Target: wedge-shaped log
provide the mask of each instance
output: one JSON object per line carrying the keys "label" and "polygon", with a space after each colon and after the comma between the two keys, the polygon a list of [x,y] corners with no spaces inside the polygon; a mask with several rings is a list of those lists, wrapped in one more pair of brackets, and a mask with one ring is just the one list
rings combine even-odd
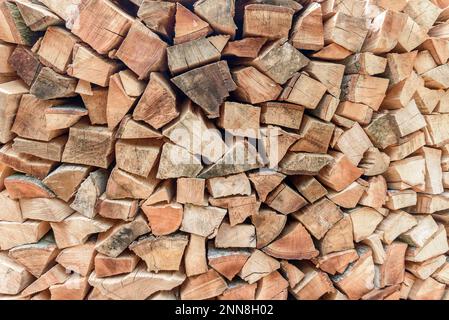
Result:
{"label": "wedge-shaped log", "polygon": [[142,238],[131,244],[129,248],[138,256],[145,261],[147,267],[147,271],[153,271],[157,272],[162,271],[175,271],[179,270],[182,258],[186,247],[188,243],[188,236],[181,234],[174,234],[176,235],[158,237],[150,236]]}
{"label": "wedge-shaped log", "polygon": [[187,278],[180,288],[180,300],[198,300],[209,299],[218,296],[223,293],[227,286],[226,282],[214,269],[210,269],[207,273]]}
{"label": "wedge-shaped log", "polygon": [[316,250],[310,235],[301,223],[297,222],[290,222],[292,223],[286,225],[286,226],[278,238],[262,249],[262,251],[271,256],[276,258],[292,260],[297,260],[310,259],[318,256],[319,252]]}
{"label": "wedge-shaped log", "polygon": [[101,254],[96,254],[94,261],[95,273],[97,277],[108,277],[118,275],[131,273],[136,267],[139,261],[139,257],[130,252],[125,252],[115,258],[109,257],[105,255]]}
{"label": "wedge-shaped log", "polygon": [[0,246],[1,250],[8,250],[14,247],[27,244],[36,243],[50,230],[50,226],[48,222],[44,221],[36,221],[31,220],[23,222],[18,222],[0,221],[0,230],[1,234],[0,241]]}
{"label": "wedge-shaped log", "polygon": [[98,288],[102,294],[110,299],[117,300],[145,300],[153,294],[160,291],[168,291],[182,284],[186,278],[185,275],[180,272],[163,272],[155,273],[146,271],[143,263],[141,263],[130,273],[104,278],[100,278],[96,276],[95,272],[91,273],[89,280],[89,284],[96,288]]}
{"label": "wedge-shaped log", "polygon": [[22,95],[28,92],[26,85],[20,80],[12,81],[0,84],[0,101],[1,105],[0,110],[0,143],[6,143],[14,138],[14,133],[10,131],[14,123],[14,118],[16,114],[19,107]]}
{"label": "wedge-shaped log", "polygon": [[203,168],[202,164],[200,159],[185,149],[181,147],[168,142],[163,145],[160,157],[159,165],[156,178],[160,179],[164,179],[184,177],[196,177],[200,173]]}
{"label": "wedge-shaped log", "polygon": [[86,242],[90,235],[105,232],[113,226],[113,221],[105,219],[101,217],[95,217],[95,219],[91,219],[77,213],[75,213],[60,222],[52,222],[51,225],[58,248],[62,249],[65,248],[83,244]]}
{"label": "wedge-shaped log", "polygon": [[16,262],[5,254],[2,253],[0,256],[0,273],[3,279],[2,283],[0,285],[0,294],[14,295],[19,293],[30,284],[33,282],[33,277],[23,266]]}
{"label": "wedge-shaped log", "polygon": [[90,126],[86,121],[81,121],[70,128],[69,138],[64,151],[62,159],[64,162],[88,165],[104,168],[107,168],[112,161],[114,144],[115,140],[114,135],[114,131],[109,131],[106,127],[96,126]]}
{"label": "wedge-shaped log", "polygon": [[256,248],[256,234],[255,227],[250,224],[240,224],[232,226],[226,222],[223,222],[218,229],[215,239],[215,248]]}
{"label": "wedge-shaped log", "polygon": [[195,206],[191,205],[184,205],[184,214],[180,230],[186,232],[209,238],[215,237],[217,231],[223,219],[226,214],[227,210],[220,208],[210,206],[204,207]]}
{"label": "wedge-shaped log", "polygon": [[55,198],[55,194],[40,180],[34,177],[21,174],[12,174],[4,179],[4,184],[8,194],[9,198],[13,199],[30,198]]}
{"label": "wedge-shaped log", "polygon": [[271,39],[287,38],[292,24],[293,14],[296,12],[291,8],[266,4],[250,4],[245,6],[243,32],[244,37],[251,36],[263,37]]}
{"label": "wedge-shaped log", "polygon": [[132,222],[126,223],[121,223],[116,225],[107,232],[100,235],[100,237],[97,242],[96,249],[98,252],[106,255],[112,257],[118,257],[134,240],[140,236],[150,232],[150,229],[146,221],[142,215],[138,215]]}
{"label": "wedge-shaped log", "polygon": [[171,79],[171,81],[193,101],[203,109],[209,117],[218,117],[219,107],[229,95],[229,92],[235,90],[236,86],[229,71],[228,64],[224,61],[218,62],[194,69]]}
{"label": "wedge-shaped log", "polygon": [[147,217],[149,221],[149,225],[153,234],[157,236],[167,235],[173,233],[179,229],[181,225],[183,218],[183,206],[178,203],[159,204],[153,205],[148,205],[147,206],[145,202],[141,207],[143,212]]}

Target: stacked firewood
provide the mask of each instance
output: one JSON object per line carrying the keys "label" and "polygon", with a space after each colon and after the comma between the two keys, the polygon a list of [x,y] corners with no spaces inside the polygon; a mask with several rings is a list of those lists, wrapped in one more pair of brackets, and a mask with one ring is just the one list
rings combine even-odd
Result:
{"label": "stacked firewood", "polygon": [[448,229],[449,220],[449,0],[193,0],[171,1],[133,0],[0,0],[0,299],[332,299],[449,299]]}

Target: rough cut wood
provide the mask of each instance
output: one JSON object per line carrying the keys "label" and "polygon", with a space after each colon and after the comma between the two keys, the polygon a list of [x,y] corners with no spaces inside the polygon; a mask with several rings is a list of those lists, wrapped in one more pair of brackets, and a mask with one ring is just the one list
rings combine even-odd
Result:
{"label": "rough cut wood", "polygon": [[142,0],[0,0],[0,300],[174,300],[178,299],[251,300],[445,300],[449,299],[449,125],[449,0],[198,0],[164,1]]}

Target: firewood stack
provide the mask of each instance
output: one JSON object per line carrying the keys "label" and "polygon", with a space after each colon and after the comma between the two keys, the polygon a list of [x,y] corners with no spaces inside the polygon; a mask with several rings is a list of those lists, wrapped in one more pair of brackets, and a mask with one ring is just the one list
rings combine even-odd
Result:
{"label": "firewood stack", "polygon": [[449,299],[448,229],[449,218],[449,0],[204,0],[162,1],[140,0],[0,0],[0,299],[326,299],[331,300],[354,299]]}

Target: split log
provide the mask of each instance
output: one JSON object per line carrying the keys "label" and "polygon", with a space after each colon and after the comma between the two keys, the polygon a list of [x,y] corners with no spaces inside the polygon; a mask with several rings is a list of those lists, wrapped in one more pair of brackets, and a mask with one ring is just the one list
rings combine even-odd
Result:
{"label": "split log", "polygon": [[76,44],[73,48],[73,60],[67,71],[68,74],[78,79],[87,81],[100,86],[105,87],[109,85],[109,80],[110,76],[119,69],[119,64],[113,61],[107,59],[96,53],[84,45]]}
{"label": "split log", "polygon": [[3,294],[14,295],[19,293],[30,284],[33,282],[33,276],[21,265],[10,258],[5,254],[2,253],[0,256],[0,272],[3,280],[0,285],[0,293]]}
{"label": "split log", "polygon": [[63,220],[73,213],[73,209],[69,207],[67,203],[59,199],[55,198],[23,198],[19,200],[22,212],[24,218],[38,220],[54,222],[59,222]]}
{"label": "split log", "polygon": [[264,37],[271,39],[288,38],[288,34],[291,27],[294,11],[293,9],[279,6],[260,4],[251,4],[245,6],[243,29],[243,33],[244,37],[251,36]]}
{"label": "split log", "polygon": [[313,204],[307,206],[292,214],[295,218],[300,221],[314,237],[319,240],[324,236],[329,229],[342,218],[343,218],[343,214],[339,208],[332,202],[325,198]]}
{"label": "split log", "polygon": [[186,274],[189,277],[205,273],[208,271],[207,255],[210,251],[210,250],[206,252],[206,238],[204,237],[193,234],[191,234],[189,238],[189,242],[185,250],[184,259],[184,263]]}
{"label": "split log", "polygon": [[181,287],[180,292],[180,296],[181,300],[200,300],[212,298],[218,296],[223,293],[227,286],[225,281],[215,270],[211,269],[206,273],[192,277],[188,277]]}
{"label": "split log", "polygon": [[4,179],[4,185],[8,193],[9,198],[13,199],[30,198],[54,198],[55,194],[40,180],[31,176],[20,174],[12,174]]}
{"label": "split log", "polygon": [[36,221],[31,220],[22,222],[4,221],[0,221],[0,231],[2,236],[0,238],[0,246],[1,250],[8,250],[14,247],[22,245],[36,243],[50,230],[50,226],[48,222],[44,221]]}
{"label": "split log", "polygon": [[162,236],[157,238],[153,236],[149,236],[141,238],[131,244],[128,248],[131,250],[145,262],[147,266],[147,271],[151,272],[168,271],[175,271],[179,270],[181,261],[186,247],[188,243],[188,238],[186,235],[178,234],[167,236]]}
{"label": "split log", "polygon": [[84,244],[91,235],[98,233],[105,232],[110,229],[113,225],[112,221],[99,217],[95,217],[95,219],[91,219],[77,213],[75,213],[60,222],[51,222],[51,228],[52,228],[57,246],[61,249]]}
{"label": "split log", "polygon": [[124,274],[131,273],[135,268],[139,262],[139,258],[135,255],[129,252],[125,252],[115,258],[109,257],[100,253],[95,256],[94,263],[95,273],[97,277],[107,277]]}
{"label": "split log", "polygon": [[92,271],[94,267],[94,259],[96,254],[95,247],[95,241],[91,240],[84,244],[63,249],[56,258],[56,262],[63,266],[67,270],[74,272],[84,277],[88,275]]}
{"label": "split log", "polygon": [[143,212],[147,217],[149,221],[149,225],[153,234],[157,236],[168,235],[176,231],[180,228],[183,218],[183,207],[178,203],[173,203],[154,205],[147,205],[146,202],[141,206]]}
{"label": "split log", "polygon": [[138,211],[138,201],[133,199],[108,199],[106,194],[103,194],[96,202],[96,210],[99,215],[105,218],[112,219],[118,219],[126,221],[130,221],[134,219]]}
{"label": "split log", "polygon": [[229,92],[235,90],[236,86],[233,80],[226,62],[220,61],[221,62],[214,63],[194,69],[176,77],[171,79],[172,82],[186,94],[189,98],[203,109],[209,117],[217,117],[219,107],[229,95]]}
{"label": "split log", "polygon": [[141,215],[137,215],[135,219],[131,222],[127,223],[122,223],[115,226],[105,233],[101,234],[98,240],[95,248],[98,252],[111,257],[118,257],[134,240],[140,236],[150,232],[150,229],[147,224],[145,220]]}
{"label": "split log", "polygon": [[175,32],[174,43],[178,44],[201,38],[207,35],[212,32],[212,29],[208,23],[189,10],[180,3],[176,4],[175,28]]}
{"label": "split log", "polygon": [[39,278],[50,268],[59,252],[60,251],[56,245],[54,238],[49,234],[48,234],[36,243],[32,244],[27,244],[18,246],[11,249],[8,254],[10,257],[14,259],[26,268],[34,277]]}
{"label": "split log", "polygon": [[0,84],[0,99],[2,107],[0,109],[1,118],[0,123],[0,143],[6,143],[14,138],[14,133],[10,131],[15,121],[14,119],[20,104],[21,96],[29,91],[26,86],[21,80],[17,80],[13,81]]}
{"label": "split log", "polygon": [[232,226],[226,222],[223,222],[218,229],[215,239],[215,248],[256,248],[256,235],[255,226],[248,224],[240,224]]}
{"label": "split log", "polygon": [[325,272],[321,272],[314,268],[308,265],[301,268],[301,270],[305,275],[303,280],[298,284],[294,287],[289,289],[290,293],[298,300],[314,300],[318,299],[327,294],[331,293],[335,291],[335,289],[331,281]]}
{"label": "split log", "polygon": [[89,284],[96,288],[107,298],[115,300],[144,300],[153,294],[160,291],[168,291],[182,284],[185,279],[185,275],[179,272],[163,272],[155,273],[146,271],[145,266],[141,263],[130,273],[110,277],[102,278],[97,277],[95,272],[91,273],[89,280]]}
{"label": "split log", "polygon": [[242,279],[251,284],[256,282],[265,276],[276,270],[280,268],[280,263],[275,259],[265,254],[259,250],[255,250],[247,260],[240,272],[239,275]]}
{"label": "split log", "polygon": [[227,211],[227,210],[210,206],[206,207],[202,207],[191,205],[184,205],[184,214],[180,230],[186,232],[194,234],[205,237],[211,238],[215,236],[218,229]]}

